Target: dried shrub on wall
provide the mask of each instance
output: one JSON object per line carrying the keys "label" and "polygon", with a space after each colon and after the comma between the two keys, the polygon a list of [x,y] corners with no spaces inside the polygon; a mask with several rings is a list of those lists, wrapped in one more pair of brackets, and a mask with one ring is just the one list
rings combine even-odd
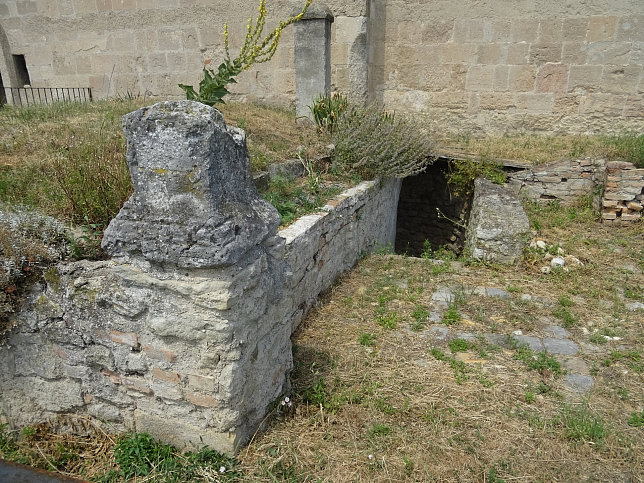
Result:
{"label": "dried shrub on wall", "polygon": [[44,270],[53,263],[61,259],[69,253],[70,245],[66,231],[63,225],[53,218],[41,215],[31,210],[14,208],[10,211],[0,205],[0,258],[2,265],[0,272],[0,337],[10,326],[10,316],[16,309],[21,301],[22,289],[39,278]]}
{"label": "dried shrub on wall", "polygon": [[380,176],[402,178],[415,175],[425,170],[435,159],[435,143],[420,123],[412,118],[388,113],[378,106],[372,105],[366,108],[355,106],[349,108],[337,123],[334,139],[335,148],[334,155],[334,168],[341,172],[357,174],[363,178],[369,179]]}

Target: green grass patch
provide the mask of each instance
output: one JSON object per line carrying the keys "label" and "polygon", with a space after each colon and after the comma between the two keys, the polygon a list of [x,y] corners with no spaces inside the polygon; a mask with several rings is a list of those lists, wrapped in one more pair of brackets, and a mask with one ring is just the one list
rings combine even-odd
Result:
{"label": "green grass patch", "polygon": [[596,445],[601,444],[606,436],[607,432],[603,419],[598,415],[592,412],[586,405],[580,406],[575,406],[565,405],[558,419],[559,423],[563,428],[565,438],[573,442],[579,442],[583,443],[590,442]]}
{"label": "green grass patch", "polygon": [[542,351],[535,354],[529,347],[528,345],[522,344],[524,345],[516,344],[514,358],[524,363],[528,369],[539,372],[544,375],[551,373],[557,376],[561,375],[563,371],[559,362],[552,356],[548,355],[546,351]]}

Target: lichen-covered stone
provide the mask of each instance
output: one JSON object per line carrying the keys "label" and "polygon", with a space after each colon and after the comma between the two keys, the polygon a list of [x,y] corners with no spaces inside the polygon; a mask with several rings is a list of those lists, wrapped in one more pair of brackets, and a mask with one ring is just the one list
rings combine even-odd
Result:
{"label": "lichen-covered stone", "polygon": [[134,193],[106,230],[102,244],[104,249],[113,256],[141,257],[151,262],[187,267],[203,268],[230,265],[234,264],[250,249],[274,234],[279,224],[279,216],[276,210],[258,195],[253,184],[243,130],[226,126],[222,115],[215,109],[193,101],[160,102],[124,116],[123,125],[127,139],[127,160],[134,185]]}
{"label": "lichen-covered stone", "polygon": [[510,193],[501,186],[494,184],[488,180],[480,178],[475,180],[475,189],[470,219],[466,235],[466,242],[465,247],[474,258],[501,263],[511,264],[519,260],[529,235],[529,222],[526,214],[518,197]]}

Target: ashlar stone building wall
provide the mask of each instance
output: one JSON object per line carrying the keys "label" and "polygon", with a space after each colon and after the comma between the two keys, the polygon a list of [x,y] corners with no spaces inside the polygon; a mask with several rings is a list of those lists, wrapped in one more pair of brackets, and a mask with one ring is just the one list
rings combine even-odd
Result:
{"label": "ashlar stone building wall", "polygon": [[[325,2],[335,18],[331,28],[331,80],[334,87],[359,102],[368,100],[383,103],[391,110],[421,113],[440,134],[504,135],[527,132],[554,133],[613,133],[644,130],[644,7],[641,0],[598,0],[559,2],[554,0],[486,1],[329,0]],[[258,0],[47,0],[6,0],[0,3],[0,74],[6,87],[16,80],[11,71],[12,55],[24,55],[33,86],[91,86],[96,97],[146,93],[156,96],[182,96],[177,83],[197,83],[204,60],[212,59],[215,66],[223,57],[222,23],[228,22],[233,56],[242,42],[247,18],[256,15]],[[274,59],[240,75],[232,90],[239,98],[292,106],[295,95],[293,30],[287,29]],[[269,1],[270,17],[267,30],[303,2]]]}

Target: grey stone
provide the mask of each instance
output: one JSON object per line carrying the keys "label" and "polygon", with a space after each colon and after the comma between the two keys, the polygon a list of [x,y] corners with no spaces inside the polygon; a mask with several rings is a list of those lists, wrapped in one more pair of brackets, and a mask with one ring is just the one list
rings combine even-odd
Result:
{"label": "grey stone", "polygon": [[440,340],[445,340],[447,337],[449,333],[449,329],[447,327],[441,326],[433,326],[428,329],[428,333],[436,338]]}
{"label": "grey stone", "polygon": [[577,374],[566,374],[564,377],[564,384],[570,389],[574,392],[580,394],[584,394],[591,390],[594,385],[594,381],[592,377],[587,375]]}
{"label": "grey stone", "polygon": [[513,348],[514,344],[513,337],[505,334],[500,334],[488,333],[483,335],[490,344],[508,349]]}
{"label": "grey stone", "polygon": [[538,337],[520,335],[511,336],[517,341],[518,345],[527,345],[531,350],[536,352],[540,352],[544,350],[544,346],[542,342]]}
{"label": "grey stone", "polygon": [[134,186],[134,193],[105,231],[102,247],[114,257],[139,257],[154,263],[199,268],[232,265],[250,250],[275,234],[280,222],[278,211],[258,195],[253,185],[244,132],[234,127],[227,127],[221,114],[214,109],[197,102],[187,101],[160,102],[124,116],[123,123],[128,145],[127,160]]}
{"label": "grey stone", "polygon": [[570,337],[570,333],[564,328],[559,326],[549,326],[544,329],[544,332],[552,337],[560,339],[564,339]]}
{"label": "grey stone", "polygon": [[467,341],[475,341],[477,337],[476,334],[471,333],[467,332],[459,332],[456,337],[459,338],[463,339]]}
{"label": "grey stone", "polygon": [[574,342],[570,340],[566,339],[548,338],[544,338],[543,342],[546,351],[553,354],[566,355],[573,355],[579,353],[579,346]]}
{"label": "grey stone", "polygon": [[475,189],[470,218],[466,234],[465,248],[471,252],[474,258],[501,263],[510,264],[517,262],[522,255],[523,248],[529,237],[529,222],[519,198],[501,187],[485,179],[475,179]]}
{"label": "grey stone", "polygon": [[437,302],[442,302],[449,303],[454,300],[454,294],[452,290],[448,287],[439,287],[432,295],[432,301]]}
{"label": "grey stone", "polygon": [[506,298],[511,297],[511,294],[505,290],[497,288],[486,288],[486,295],[489,297]]}
{"label": "grey stone", "polygon": [[626,305],[627,310],[632,311],[640,310],[644,310],[644,303],[640,302],[634,302]]}
{"label": "grey stone", "polygon": [[330,93],[331,83],[331,24],[334,18],[330,10],[323,4],[313,3],[301,21],[296,23],[294,37],[296,101],[296,116],[299,118],[314,119],[310,107],[314,100],[320,95],[326,95]]}
{"label": "grey stone", "polygon": [[288,178],[298,178],[303,176],[306,174],[306,170],[301,160],[296,159],[294,160],[288,160],[284,162],[271,164],[268,168],[268,172],[271,179],[277,176],[280,176]]}

